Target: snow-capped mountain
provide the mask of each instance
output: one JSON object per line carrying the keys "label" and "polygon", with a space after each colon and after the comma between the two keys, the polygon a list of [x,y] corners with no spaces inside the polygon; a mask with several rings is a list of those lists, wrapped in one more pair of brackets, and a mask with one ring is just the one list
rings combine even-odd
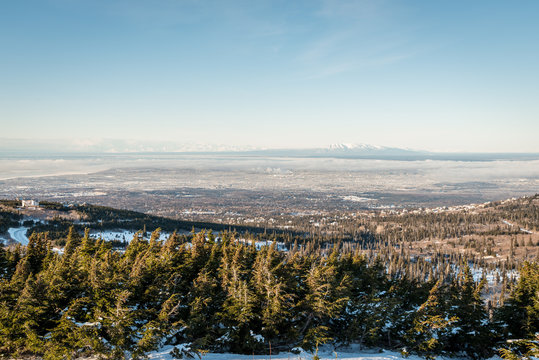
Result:
{"label": "snow-capped mountain", "polygon": [[0,139],[0,152],[10,153],[43,154],[49,153],[68,154],[78,154],[82,153],[91,154],[157,153],[201,153],[263,156],[306,157],[334,157],[357,158],[378,158],[383,159],[425,156],[425,152],[367,144],[350,144],[346,143],[332,144],[326,147],[263,149],[251,146],[240,146],[216,144],[203,144],[175,141],[128,140],[124,139],[97,139],[41,140],[17,139]]}
{"label": "snow-capped mountain", "polygon": [[336,143],[323,147],[297,148],[263,148],[256,146],[221,144],[195,143],[180,141],[165,141],[113,139],[67,139],[46,140],[12,139],[0,138],[0,155],[21,154],[42,156],[48,154],[125,154],[148,153],[161,154],[166,153],[187,154],[198,154],[202,153],[229,156],[250,156],[323,158],[321,157],[335,158],[397,160],[452,160],[467,161],[508,160],[523,159],[532,160],[539,159],[539,154],[535,153],[453,153],[433,152],[403,148],[391,147],[361,143]]}
{"label": "snow-capped mountain", "polygon": [[341,143],[339,144],[332,144],[325,148],[315,149],[315,153],[319,155],[336,156],[351,156],[349,157],[357,156],[359,157],[364,156],[368,157],[377,156],[414,156],[427,154],[423,151],[375,145],[367,144],[351,144]]}
{"label": "snow-capped mountain", "polygon": [[337,144],[331,144],[327,149],[330,151],[352,151],[365,150],[370,151],[387,149],[387,147],[375,145],[360,143],[362,144],[353,144],[339,143]]}

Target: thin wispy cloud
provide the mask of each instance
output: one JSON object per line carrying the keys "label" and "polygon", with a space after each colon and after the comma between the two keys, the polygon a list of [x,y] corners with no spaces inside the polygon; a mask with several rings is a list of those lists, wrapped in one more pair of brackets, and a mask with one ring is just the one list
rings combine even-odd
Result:
{"label": "thin wispy cloud", "polygon": [[298,60],[306,63],[318,61],[318,60],[337,55],[340,53],[347,52],[347,49],[343,49],[341,46],[357,32],[349,30],[330,34],[316,39],[307,46],[298,56]]}
{"label": "thin wispy cloud", "polygon": [[382,0],[346,0],[340,1],[324,0],[320,2],[320,8],[316,11],[316,15],[329,18],[337,18],[340,20],[346,19],[361,20],[379,18],[386,8],[386,2]]}
{"label": "thin wispy cloud", "polygon": [[312,79],[319,79],[329,77],[336,75],[353,71],[358,69],[358,64],[354,63],[344,63],[340,64],[336,63],[329,66],[326,66],[317,70],[317,72],[314,72],[306,76],[305,79],[309,80]]}
{"label": "thin wispy cloud", "polygon": [[[394,41],[389,41],[383,44],[373,44],[365,43],[354,49],[341,50],[343,42],[349,42],[350,40],[343,36],[324,39],[307,49],[299,55],[297,61],[307,73],[306,78],[321,78],[348,72],[359,72],[364,70],[368,70],[374,67],[389,66],[411,58],[422,52],[412,47],[403,46],[400,42]],[[360,38],[356,42],[361,43]]]}
{"label": "thin wispy cloud", "polygon": [[323,20],[325,30],[312,40],[301,50],[296,59],[303,71],[308,73],[303,76],[307,79],[316,79],[365,70],[374,67],[394,64],[413,56],[417,52],[409,48],[410,42],[404,33],[385,30],[382,25],[391,21],[387,4],[381,2],[366,0],[350,1],[341,2],[329,1],[322,1],[320,7],[314,11],[314,16]]}

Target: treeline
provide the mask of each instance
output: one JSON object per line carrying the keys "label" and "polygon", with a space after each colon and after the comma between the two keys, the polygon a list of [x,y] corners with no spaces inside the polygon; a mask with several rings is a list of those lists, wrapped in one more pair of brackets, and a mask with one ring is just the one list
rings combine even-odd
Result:
{"label": "treeline", "polygon": [[[126,228],[126,226],[132,229],[153,228],[160,228],[164,231],[172,232],[179,230],[184,230],[189,231],[193,228],[202,229],[212,229],[215,231],[227,231],[231,230],[231,225],[218,223],[194,221],[189,221],[179,220],[155,216],[128,210],[121,210],[108,207],[85,204],[73,207],[86,221],[98,224],[100,229],[107,229]],[[282,234],[291,232],[274,229],[267,229],[256,227],[241,225],[234,225],[232,228],[236,231],[241,232],[262,233],[266,232]]]}
{"label": "treeline", "polygon": [[[468,235],[485,236],[514,235],[522,234],[521,227],[534,232],[539,231],[539,194],[504,202],[494,202],[478,209],[440,212],[418,212],[412,211],[407,213],[377,212],[370,215],[374,216],[348,216],[343,218],[342,214],[338,213],[333,217],[321,216],[317,217],[309,216],[299,219],[294,225],[297,230],[309,233],[311,237],[318,237],[330,239],[348,239],[359,240],[363,238],[365,233],[379,234],[382,240],[394,241],[400,239],[405,239],[409,241],[418,241],[435,238],[440,239],[456,238]],[[513,227],[502,222],[504,220],[520,225]],[[313,221],[318,225],[313,228]],[[381,227],[383,231],[376,231]]]}
{"label": "treeline", "polygon": [[[481,298],[485,282],[475,283],[469,268],[464,263],[454,276],[420,281],[403,273],[389,272],[385,264],[341,244],[325,250],[310,243],[305,246],[296,244],[287,252],[276,251],[274,244],[257,249],[256,245],[237,240],[234,233],[222,232],[217,240],[211,232],[194,234],[188,239],[172,235],[164,242],[158,241],[159,229],[147,240],[138,232],[124,252],[112,251],[110,243],[79,235],[72,227],[62,254],[53,251],[46,233],[33,233],[28,246],[0,250],[0,353],[6,356],[37,355],[46,359],[73,358],[94,354],[114,359],[139,358],[165,344],[173,345],[188,344],[192,350],[225,351],[248,354],[288,351],[298,347],[314,351],[323,343],[346,344],[350,343],[395,349],[430,357],[437,354],[466,354],[474,358],[489,357],[509,339],[531,339],[539,329],[539,265],[526,263],[510,296],[500,308],[487,308]],[[507,356],[521,353],[527,349],[507,349]],[[177,349],[176,356],[191,356]]]}
{"label": "treeline", "polygon": [[30,231],[39,232],[48,232],[55,238],[66,236],[70,227],[74,226],[78,231],[83,232],[86,227],[90,227],[95,230],[101,231],[117,229],[126,229],[135,230],[148,228],[153,229],[160,228],[164,231],[170,232],[182,230],[190,231],[194,228],[201,229],[211,229],[217,232],[234,230],[240,232],[249,232],[255,234],[270,233],[281,237],[298,235],[291,231],[285,231],[277,229],[267,229],[256,227],[241,225],[233,225],[207,222],[178,220],[150,215],[134,211],[113,208],[88,204],[68,206],[53,202],[41,202],[40,205],[45,204],[43,208],[62,211],[75,211],[80,216],[81,220],[79,224],[73,224],[73,221],[64,219],[59,217],[51,220],[46,224],[39,223],[32,227]]}
{"label": "treeline", "polygon": [[0,234],[7,232],[7,230],[11,227],[17,227],[19,226],[19,222],[22,218],[22,216],[14,212],[10,211],[6,211],[0,210]]}
{"label": "treeline", "polygon": [[521,198],[514,201],[503,203],[497,202],[494,206],[500,211],[502,216],[510,221],[515,222],[528,229],[536,232],[539,231],[539,194],[534,196]]}

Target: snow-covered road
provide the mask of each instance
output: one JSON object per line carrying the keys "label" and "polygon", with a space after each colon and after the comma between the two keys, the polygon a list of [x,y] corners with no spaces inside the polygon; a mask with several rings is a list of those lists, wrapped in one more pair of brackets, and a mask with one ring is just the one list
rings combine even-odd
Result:
{"label": "snow-covered road", "polygon": [[24,227],[21,227],[17,228],[9,228],[8,230],[9,236],[10,236],[12,240],[16,241],[23,245],[28,245],[28,241],[29,241],[26,235],[28,228]]}
{"label": "snow-covered road", "polygon": [[[533,232],[527,229],[523,228],[519,228],[520,230],[521,231],[528,234],[533,234]],[[515,225],[506,220],[502,220],[503,223],[512,227],[515,226]]]}

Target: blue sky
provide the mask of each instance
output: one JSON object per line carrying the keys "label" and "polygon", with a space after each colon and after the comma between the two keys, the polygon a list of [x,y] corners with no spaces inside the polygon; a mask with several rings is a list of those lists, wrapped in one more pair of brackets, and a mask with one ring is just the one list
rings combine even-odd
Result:
{"label": "blue sky", "polygon": [[440,151],[484,151],[539,152],[539,1],[310,1],[95,0],[1,1],[0,7],[0,139],[83,139],[88,142],[112,139],[200,143],[264,147],[309,147],[340,143],[366,143]]}

